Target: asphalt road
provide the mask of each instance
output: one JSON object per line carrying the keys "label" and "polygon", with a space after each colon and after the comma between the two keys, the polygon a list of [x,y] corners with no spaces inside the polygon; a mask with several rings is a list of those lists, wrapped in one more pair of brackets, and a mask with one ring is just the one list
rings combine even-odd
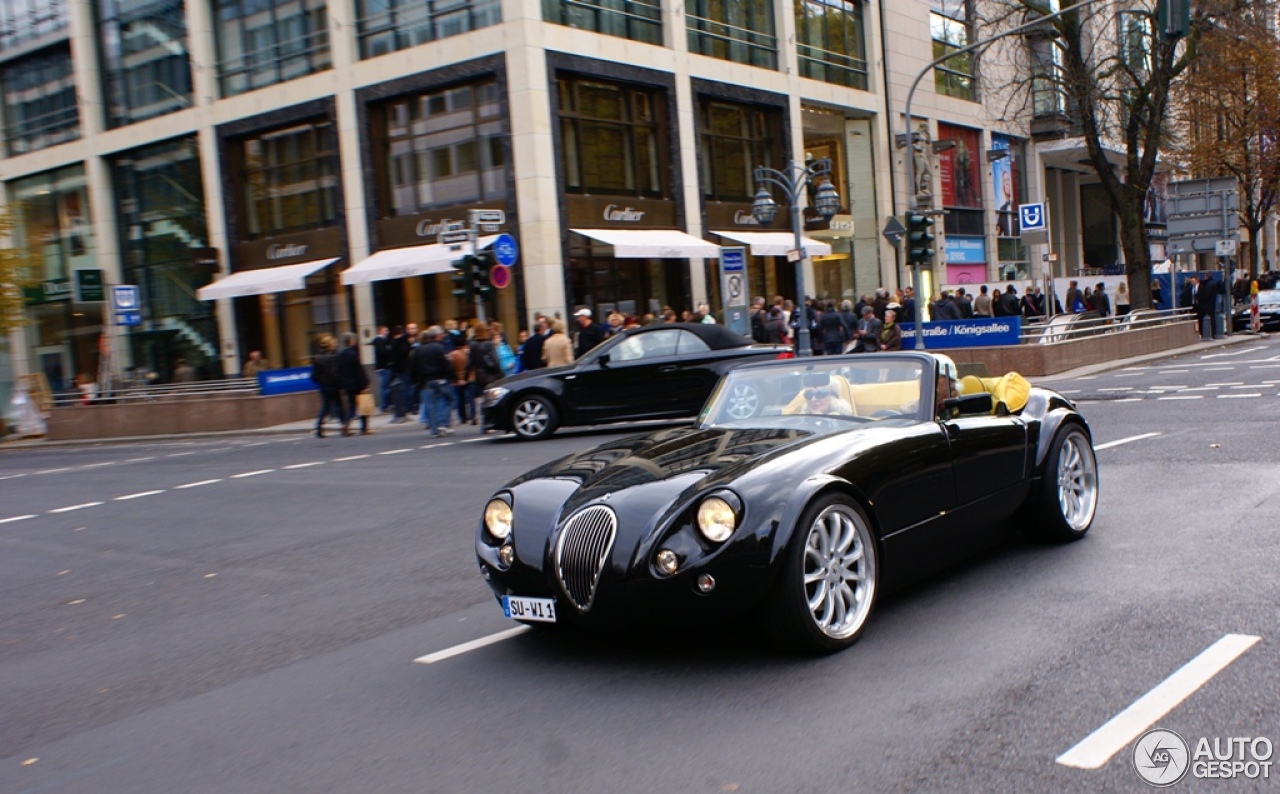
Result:
{"label": "asphalt road", "polygon": [[[616,436],[613,432],[565,432],[536,445],[465,434],[434,443],[415,427],[350,439],[283,436],[2,451],[0,460],[0,792],[344,791],[652,792],[1045,791],[1147,790],[1132,766],[1133,739],[1101,727],[1155,689],[1138,724],[1170,729],[1187,738],[1265,737],[1280,744],[1275,506],[1280,504],[1280,342],[1268,340],[1051,384],[1079,401],[1095,432],[1103,491],[1098,517],[1087,539],[1065,547],[1012,543],[881,602],[863,639],[848,652],[819,659],[789,656],[740,631],[621,646],[588,636],[514,632],[478,576],[471,548],[475,521],[489,493],[535,464]],[[1189,774],[1177,789],[1271,790],[1274,780],[1194,781]],[[1198,656],[1180,697],[1159,686]],[[1060,764],[1083,756],[1097,769]]]}

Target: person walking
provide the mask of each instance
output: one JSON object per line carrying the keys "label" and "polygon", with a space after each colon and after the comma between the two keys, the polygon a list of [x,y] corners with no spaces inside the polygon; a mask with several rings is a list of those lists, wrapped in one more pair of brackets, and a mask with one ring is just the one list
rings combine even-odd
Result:
{"label": "person walking", "polygon": [[828,300],[819,321],[819,327],[822,339],[823,353],[829,355],[841,354],[851,338],[851,330],[840,313],[836,311],[834,302]]}
{"label": "person walking", "polygon": [[379,410],[385,413],[390,410],[391,391],[390,386],[391,373],[388,367],[391,356],[391,345],[392,339],[387,325],[378,325],[377,333],[370,343],[374,350],[374,367],[378,382],[377,402]]}
{"label": "person walking", "polygon": [[1093,309],[1105,320],[1111,316],[1111,304],[1109,295],[1105,292],[1105,282],[1098,282],[1095,287],[1092,298]]}
{"label": "person walking", "polygon": [[319,388],[320,406],[314,433],[317,438],[325,438],[323,423],[327,415],[335,412],[341,422],[346,425],[347,420],[339,393],[339,383],[337,369],[336,343],[332,336],[324,335],[318,342],[319,351],[312,359],[311,379]]}
{"label": "person walking", "polygon": [[387,367],[389,374],[389,385],[394,414],[392,422],[397,424],[407,421],[409,397],[407,393],[412,386],[409,376],[409,366],[412,344],[405,329],[400,326],[396,326],[391,340]]}
{"label": "person walking", "polygon": [[1130,312],[1131,304],[1127,283],[1122,281],[1118,286],[1115,296],[1115,308],[1117,317],[1124,316]]}
{"label": "person walking", "polygon": [[358,413],[360,417],[362,435],[369,435],[368,416],[357,411],[357,396],[369,389],[369,379],[361,362],[358,347],[358,338],[356,334],[348,332],[343,334],[343,348],[337,355],[336,372],[339,389],[345,400],[343,408],[345,419],[342,426],[342,435],[347,436],[351,435],[350,422]]}
{"label": "person walking", "polygon": [[551,318],[550,323],[550,333],[543,344],[542,359],[546,366],[551,367],[561,366],[572,364],[574,360],[572,344],[565,333],[565,324],[557,318]]}
{"label": "person walking", "polygon": [[987,285],[981,285],[979,293],[974,299],[973,304],[973,311],[975,316],[989,318],[993,316],[992,311],[993,300],[991,296]]}
{"label": "person walking", "polygon": [[469,380],[469,351],[467,345],[455,346],[446,354],[452,370],[451,382],[454,392],[454,401],[459,418],[460,424],[477,424],[474,400],[473,384]]}
{"label": "person walking", "polygon": [[442,339],[444,331],[440,325],[432,325],[420,336],[420,343],[413,353],[411,368],[415,385],[419,390],[421,403],[419,422],[429,430],[432,437],[452,434],[449,424],[452,411],[452,371]]}

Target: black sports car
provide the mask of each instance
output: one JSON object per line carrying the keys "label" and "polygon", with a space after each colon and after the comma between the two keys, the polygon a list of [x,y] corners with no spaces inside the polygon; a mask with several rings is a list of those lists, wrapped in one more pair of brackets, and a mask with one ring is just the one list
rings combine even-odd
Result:
{"label": "black sports car", "polygon": [[1098,476],[1089,427],[1070,400],[1011,375],[1001,379],[957,381],[952,361],[926,352],[795,359],[738,365],[722,379],[694,425],[620,440],[543,465],[501,488],[486,505],[475,542],[480,570],[509,618],[528,623],[574,623],[603,628],[721,622],[735,616],[758,616],[792,645],[815,651],[838,651],[858,639],[879,593],[941,568],[995,540],[1006,527],[1020,525],[1049,540],[1076,540],[1088,532],[1098,503]]}
{"label": "black sports car", "polygon": [[677,323],[631,329],[608,339],[568,366],[534,370],[500,380],[485,390],[482,405],[486,427],[513,432],[522,439],[540,439],[550,435],[560,426],[597,424],[627,420],[678,418],[696,416],[723,373],[732,365],[748,358],[771,359],[790,352],[788,346],[752,344],[752,340],[717,324]]}

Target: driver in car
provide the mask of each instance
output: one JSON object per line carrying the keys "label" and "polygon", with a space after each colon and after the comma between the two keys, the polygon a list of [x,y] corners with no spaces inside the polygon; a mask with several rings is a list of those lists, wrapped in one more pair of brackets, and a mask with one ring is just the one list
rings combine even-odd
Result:
{"label": "driver in car", "polygon": [[803,402],[793,413],[813,415],[854,416],[854,411],[849,403],[837,395],[828,373],[810,373],[804,376],[802,394]]}

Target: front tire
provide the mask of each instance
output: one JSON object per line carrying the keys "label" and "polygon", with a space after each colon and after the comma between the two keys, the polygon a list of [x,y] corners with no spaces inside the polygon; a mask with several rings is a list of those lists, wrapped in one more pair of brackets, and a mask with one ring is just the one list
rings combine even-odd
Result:
{"label": "front tire", "polygon": [[1090,527],[1096,512],[1099,491],[1096,458],[1089,438],[1079,426],[1070,423],[1060,430],[1051,445],[1033,512],[1035,516],[1034,534],[1045,540],[1056,542],[1070,542],[1084,537]]}
{"label": "front tire", "polygon": [[842,494],[828,494],[814,501],[804,511],[791,540],[771,612],[773,630],[788,646],[808,652],[829,653],[845,649],[858,640],[873,609],[878,587],[878,555],[869,519],[863,509],[852,499]]}
{"label": "front tire", "polygon": [[512,426],[515,433],[521,440],[539,440],[550,436],[558,427],[558,415],[555,405],[546,397],[537,394],[518,397],[512,413]]}

